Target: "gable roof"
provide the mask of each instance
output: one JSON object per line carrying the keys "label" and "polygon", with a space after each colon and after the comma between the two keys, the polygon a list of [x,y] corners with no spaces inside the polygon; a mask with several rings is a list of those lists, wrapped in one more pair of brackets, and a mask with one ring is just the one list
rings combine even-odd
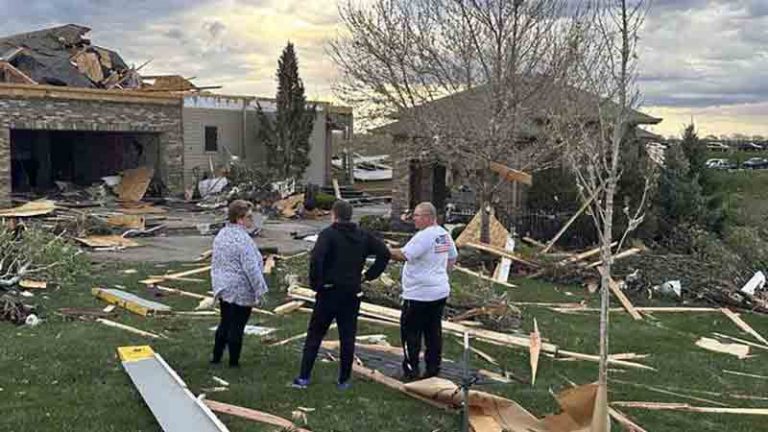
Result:
{"label": "gable roof", "polygon": [[[421,136],[424,129],[419,119],[441,118],[441,124],[461,125],[472,124],[484,124],[491,115],[488,86],[483,85],[449,95],[410,109],[401,114],[398,120],[383,126],[372,129],[370,133],[409,136]],[[566,98],[581,106],[596,106],[599,102],[596,96],[570,86],[560,86],[553,91],[551,87],[544,91],[532,91],[521,105],[520,111],[521,117],[525,119],[520,128],[523,135],[536,136],[540,128],[539,120],[545,120],[549,112]],[[631,121],[634,125],[657,124],[663,120],[633,109]],[[616,104],[609,102],[604,106],[610,110],[619,110]],[[532,80],[526,80],[524,85],[542,85]]]}

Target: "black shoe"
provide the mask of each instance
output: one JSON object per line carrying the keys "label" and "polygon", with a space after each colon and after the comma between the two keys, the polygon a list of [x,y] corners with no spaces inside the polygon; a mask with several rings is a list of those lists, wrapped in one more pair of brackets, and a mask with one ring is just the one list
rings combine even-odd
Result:
{"label": "black shoe", "polygon": [[438,377],[439,375],[439,371],[433,371],[431,372],[425,372],[421,377],[421,379],[428,379],[434,377]]}
{"label": "black shoe", "polygon": [[418,372],[414,373],[407,372],[403,372],[401,376],[401,380],[405,382],[411,382],[419,380],[419,376]]}

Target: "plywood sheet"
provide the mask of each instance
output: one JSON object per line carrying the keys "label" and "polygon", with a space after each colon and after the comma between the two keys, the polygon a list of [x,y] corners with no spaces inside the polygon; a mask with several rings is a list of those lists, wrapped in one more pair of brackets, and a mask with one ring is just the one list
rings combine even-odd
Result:
{"label": "plywood sheet", "polygon": [[131,239],[121,237],[117,235],[110,235],[108,236],[90,236],[82,238],[75,238],[75,240],[87,246],[94,248],[105,248],[114,247],[125,248],[140,247],[141,244]]}
{"label": "plywood sheet", "polygon": [[17,207],[9,209],[0,210],[0,217],[29,217],[43,215],[51,213],[55,210],[55,205],[54,201],[48,200],[38,200],[36,201],[29,202]]}
{"label": "plywood sheet", "polygon": [[120,200],[129,202],[134,201],[140,201],[144,196],[154,174],[154,169],[150,167],[138,167],[140,168],[130,169],[125,171],[121,181],[116,189]]}
{"label": "plywood sheet", "polygon": [[106,220],[109,225],[115,226],[141,230],[145,229],[145,218],[141,215],[136,215],[125,214],[121,215],[117,215],[111,216]]}
{"label": "plywood sheet", "polygon": [[[462,232],[456,240],[457,247],[463,246],[467,243],[472,242],[476,243],[480,242],[482,212],[478,212]],[[490,237],[490,244],[496,248],[503,250],[505,248],[509,234],[508,230],[492,214],[489,215],[490,221],[489,225]]]}

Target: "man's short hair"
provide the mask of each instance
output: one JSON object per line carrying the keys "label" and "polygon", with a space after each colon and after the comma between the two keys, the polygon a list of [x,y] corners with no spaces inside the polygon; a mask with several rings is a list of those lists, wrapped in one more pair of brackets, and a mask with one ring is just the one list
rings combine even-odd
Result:
{"label": "man's short hair", "polygon": [[236,223],[240,219],[246,216],[253,208],[253,203],[243,200],[234,200],[229,204],[228,209],[228,221],[231,223]]}
{"label": "man's short hair", "polygon": [[351,221],[353,210],[352,205],[348,201],[342,200],[338,200],[334,202],[332,207],[332,211],[335,217],[338,221],[347,222]]}
{"label": "man's short hair", "polygon": [[436,219],[437,217],[437,211],[435,206],[430,202],[421,202],[416,206],[415,210],[419,210],[423,213],[429,215],[431,219]]}

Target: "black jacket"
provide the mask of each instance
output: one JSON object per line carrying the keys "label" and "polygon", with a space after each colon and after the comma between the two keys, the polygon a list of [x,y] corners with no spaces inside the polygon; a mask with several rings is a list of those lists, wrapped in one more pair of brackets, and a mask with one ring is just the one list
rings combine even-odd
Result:
{"label": "black jacket", "polygon": [[363,276],[362,272],[368,256],[375,255],[375,262],[366,272],[364,276],[365,280],[372,280],[378,277],[384,270],[390,259],[390,254],[385,244],[368,232],[361,229],[354,223],[348,222],[337,222],[326,228],[320,233],[311,254],[309,275],[310,279],[310,287],[317,292],[333,289],[347,290],[356,293],[360,291]]}

